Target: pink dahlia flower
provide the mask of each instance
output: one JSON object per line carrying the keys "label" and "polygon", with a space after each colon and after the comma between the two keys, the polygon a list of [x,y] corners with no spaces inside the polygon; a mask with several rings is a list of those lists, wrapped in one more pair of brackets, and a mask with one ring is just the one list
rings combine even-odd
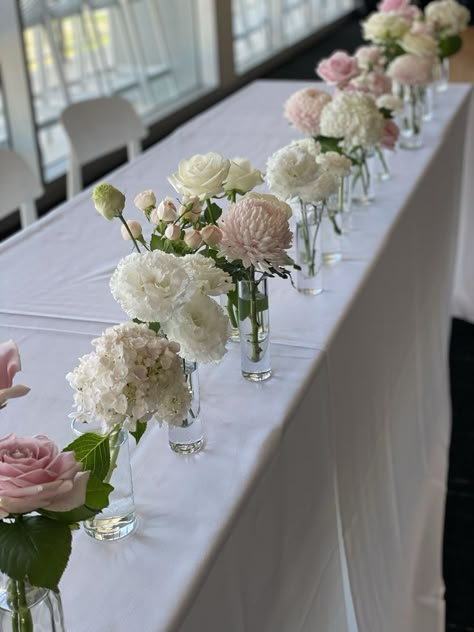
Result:
{"label": "pink dahlia flower", "polygon": [[396,58],[390,65],[387,71],[387,75],[393,80],[406,85],[422,85],[430,83],[433,79],[433,71],[434,59],[430,57],[419,56],[411,54],[405,54]]}
{"label": "pink dahlia flower", "polygon": [[319,129],[321,113],[326,104],[331,101],[331,97],[327,92],[313,88],[306,88],[296,92],[288,98],[284,106],[284,115],[293,127],[304,134],[314,136],[319,134]]}
{"label": "pink dahlia flower", "polygon": [[241,260],[245,267],[254,266],[267,271],[270,265],[276,268],[290,262],[286,251],[291,245],[292,237],[286,213],[270,202],[264,200],[248,198],[243,198],[231,206],[229,212],[221,223],[223,236],[220,245],[220,252],[230,261]]}
{"label": "pink dahlia flower", "polygon": [[343,84],[359,74],[359,69],[357,59],[351,56],[347,53],[343,51],[336,51],[328,58],[322,60],[315,69],[317,74],[330,85],[338,85]]}
{"label": "pink dahlia flower", "polygon": [[382,147],[390,150],[394,150],[399,136],[400,131],[398,125],[391,119],[389,118],[384,120],[384,126],[382,142]]}

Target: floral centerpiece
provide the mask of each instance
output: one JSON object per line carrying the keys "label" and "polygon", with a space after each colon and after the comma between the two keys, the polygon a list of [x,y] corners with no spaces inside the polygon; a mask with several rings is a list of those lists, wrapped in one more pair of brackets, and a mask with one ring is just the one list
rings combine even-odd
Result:
{"label": "floral centerpiece", "polygon": [[[105,481],[110,456],[107,446],[102,446],[94,434],[85,435],[68,446],[61,452],[55,443],[45,436],[23,437],[10,434],[0,439],[0,570],[5,576],[0,587],[0,630],[16,632],[32,632],[36,623],[47,629],[63,631],[63,618],[58,586],[69,559],[72,543],[72,532],[81,522],[94,516],[106,507],[113,487]],[[21,367],[18,349],[13,341],[0,344],[0,378],[4,397],[6,389],[10,389],[9,397],[24,394],[29,390],[22,386],[23,393],[11,385],[14,375]]]}

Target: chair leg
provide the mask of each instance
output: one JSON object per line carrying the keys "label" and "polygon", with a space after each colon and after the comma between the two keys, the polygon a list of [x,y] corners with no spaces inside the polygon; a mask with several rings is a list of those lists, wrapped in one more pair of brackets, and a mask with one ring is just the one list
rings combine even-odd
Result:
{"label": "chair leg", "polygon": [[21,227],[24,228],[38,219],[36,207],[34,201],[30,200],[22,204],[19,209],[20,211],[20,215]]}
{"label": "chair leg", "polygon": [[72,199],[76,195],[82,190],[82,179],[81,166],[73,156],[70,156],[70,162],[69,167],[66,178],[67,198]]}
{"label": "chair leg", "polygon": [[130,161],[137,157],[141,152],[141,144],[139,140],[132,140],[134,141],[129,141],[127,144],[127,150],[128,160]]}

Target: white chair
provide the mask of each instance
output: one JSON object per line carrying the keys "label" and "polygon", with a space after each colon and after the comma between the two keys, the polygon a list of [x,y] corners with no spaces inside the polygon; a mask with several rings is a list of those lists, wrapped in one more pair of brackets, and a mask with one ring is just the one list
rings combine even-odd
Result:
{"label": "white chair", "polygon": [[146,130],[131,104],[122,97],[116,95],[86,100],[68,106],[61,114],[61,120],[70,142],[69,169],[67,175],[67,195],[69,200],[82,189],[82,179],[81,166],[124,146],[127,146],[129,161],[141,152],[140,140],[146,135]]}
{"label": "white chair", "polygon": [[20,211],[20,217],[22,229],[33,222],[37,219],[37,213],[34,200],[41,196],[43,192],[43,188],[34,175],[30,168],[21,156],[12,150],[4,148],[0,148],[0,219],[9,215],[18,208]]}

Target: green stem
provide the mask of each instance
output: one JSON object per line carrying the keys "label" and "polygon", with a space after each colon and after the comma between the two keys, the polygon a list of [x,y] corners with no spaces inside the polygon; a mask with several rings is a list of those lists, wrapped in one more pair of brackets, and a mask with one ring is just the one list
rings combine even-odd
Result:
{"label": "green stem", "polygon": [[383,168],[385,174],[389,174],[389,170],[385,158],[383,154],[383,151],[380,146],[376,146],[376,151]]}
{"label": "green stem", "polygon": [[249,314],[251,322],[251,343],[252,349],[251,360],[254,362],[260,362],[262,349],[259,344],[259,325],[258,320],[257,297],[257,284],[255,278],[255,270],[254,266],[251,266],[249,271],[250,297]]}
{"label": "green stem", "polygon": [[136,239],[134,237],[127,223],[122,214],[118,215],[118,216],[120,220],[125,227],[138,253],[140,253],[141,252]]}
{"label": "green stem", "polygon": [[16,580],[10,578],[8,581],[8,594],[12,609],[12,615],[11,619],[12,627],[12,632],[33,632],[33,622],[30,609],[28,605],[26,594],[26,587],[25,580]]}
{"label": "green stem", "polygon": [[232,328],[237,329],[239,328],[238,320],[234,304],[232,302],[228,296],[227,297],[227,311]]}

